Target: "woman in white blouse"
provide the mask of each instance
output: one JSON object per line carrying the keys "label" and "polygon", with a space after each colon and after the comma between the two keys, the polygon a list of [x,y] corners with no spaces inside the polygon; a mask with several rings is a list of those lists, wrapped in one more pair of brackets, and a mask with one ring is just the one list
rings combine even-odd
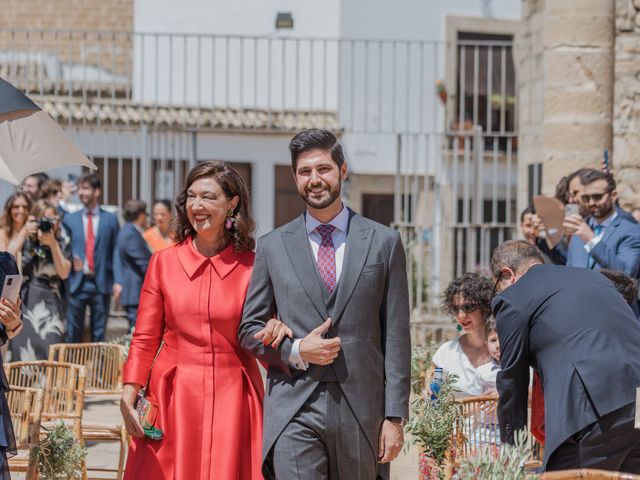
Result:
{"label": "woman in white blouse", "polygon": [[445,312],[453,317],[462,333],[456,340],[448,341],[441,345],[432,358],[433,366],[442,368],[444,374],[452,374],[457,376],[456,386],[461,393],[469,395],[479,395],[495,388],[495,370],[491,368],[493,360],[488,349],[486,339],[486,321],[491,315],[490,305],[493,292],[493,285],[487,277],[477,273],[466,273],[449,284],[442,297],[442,307]]}

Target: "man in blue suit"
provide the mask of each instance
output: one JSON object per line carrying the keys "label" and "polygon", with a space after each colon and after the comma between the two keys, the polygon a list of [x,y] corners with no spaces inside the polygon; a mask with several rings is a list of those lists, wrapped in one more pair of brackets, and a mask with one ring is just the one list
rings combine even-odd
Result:
{"label": "man in blue suit", "polygon": [[568,233],[573,234],[567,251],[566,264],[568,266],[596,269],[606,268],[621,271],[634,278],[638,278],[640,274],[640,225],[630,221],[620,214],[616,207],[617,194],[615,181],[612,175],[596,170],[590,170],[583,177],[584,189],[580,200],[589,212],[589,217],[584,219],[579,215],[572,215],[565,218],[564,227]]}
{"label": "man in blue suit", "polygon": [[124,207],[124,218],[126,222],[120,231],[117,238],[117,245],[118,259],[120,263],[120,282],[122,286],[122,292],[120,296],[120,303],[126,311],[130,329],[135,325],[141,289],[151,256],[151,253],[142,235],[147,224],[147,206],[145,202],[140,200],[128,200]]}
{"label": "man in blue suit", "polygon": [[111,294],[119,295],[121,286],[113,281],[118,272],[114,272],[114,256],[119,226],[117,216],[102,209],[98,204],[98,199],[101,193],[101,182],[99,177],[93,174],[85,174],[78,180],[78,196],[84,207],[81,211],[66,215],[63,219],[63,224],[70,234],[73,258],[73,266],[68,281],[69,299],[67,311],[67,341],[76,343],[82,340],[86,307],[89,306],[91,311],[91,338],[93,342],[104,341]]}

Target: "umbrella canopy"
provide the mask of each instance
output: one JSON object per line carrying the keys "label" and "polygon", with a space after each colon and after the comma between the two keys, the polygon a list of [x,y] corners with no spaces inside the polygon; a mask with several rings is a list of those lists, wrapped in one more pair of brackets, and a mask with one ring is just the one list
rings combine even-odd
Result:
{"label": "umbrella canopy", "polygon": [[75,165],[83,166],[93,169],[97,168],[72,142],[56,122],[45,113],[32,101],[9,83],[0,78],[0,178],[16,185],[29,175],[54,168]]}

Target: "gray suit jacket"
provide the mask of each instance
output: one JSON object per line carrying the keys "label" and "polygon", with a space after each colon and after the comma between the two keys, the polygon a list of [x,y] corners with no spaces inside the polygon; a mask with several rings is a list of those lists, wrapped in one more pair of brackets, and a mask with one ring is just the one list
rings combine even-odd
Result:
{"label": "gray suit jacket", "polygon": [[328,314],[307,233],[304,215],[262,237],[259,242],[239,333],[241,346],[269,366],[264,407],[263,472],[268,479],[273,476],[269,455],[276,440],[288,423],[303,405],[325,373],[325,369],[331,368],[364,433],[377,457],[379,430],[385,417],[407,417],[410,387],[410,340],[408,294],[405,254],[399,234],[393,230],[362,217],[351,211],[343,266],[337,289],[331,327],[326,337],[341,337],[342,350],[334,363],[326,367],[315,365],[304,371],[291,368],[288,363],[293,341],[286,338],[277,350],[265,346],[253,337],[275,314],[292,329],[295,338],[302,338],[325,321]]}

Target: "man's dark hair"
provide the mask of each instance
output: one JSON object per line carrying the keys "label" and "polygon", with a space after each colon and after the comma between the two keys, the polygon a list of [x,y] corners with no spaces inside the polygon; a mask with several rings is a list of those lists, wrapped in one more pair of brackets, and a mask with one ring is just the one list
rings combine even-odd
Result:
{"label": "man's dark hair", "polygon": [[37,183],[38,189],[41,189],[44,183],[50,179],[49,175],[43,172],[38,172],[40,173],[36,173],[29,175],[28,176],[28,177],[32,177],[36,179]]}
{"label": "man's dark hair", "polygon": [[142,213],[146,212],[147,206],[145,202],[141,200],[132,200],[127,201],[124,206],[123,211],[123,216],[126,222],[132,222],[136,220]]}
{"label": "man's dark hair", "polygon": [[523,223],[525,215],[530,214],[535,214],[535,209],[533,205],[529,205],[521,212],[520,219],[520,223]]}
{"label": "man's dark hair", "polygon": [[635,280],[624,273],[620,271],[605,269],[601,269],[600,273],[607,277],[621,294],[629,305],[633,305],[637,300],[637,284]]}
{"label": "man's dark hair", "polygon": [[607,182],[608,187],[608,191],[611,192],[616,189],[616,183],[614,177],[610,173],[606,173],[602,171],[596,170],[590,170],[580,176],[583,185],[588,185],[596,181],[603,180]]}
{"label": "man's dark hair", "polygon": [[563,176],[558,182],[555,188],[555,198],[557,199],[565,205],[568,203],[569,195],[569,176]]}
{"label": "man's dark hair", "polygon": [[496,279],[500,274],[502,268],[508,267],[514,272],[518,272],[520,268],[532,262],[544,263],[544,260],[538,248],[523,240],[508,240],[499,245],[494,251],[491,260],[491,273]]}
{"label": "man's dark hair", "polygon": [[484,319],[488,318],[491,314],[491,302],[493,290],[493,286],[491,280],[486,276],[479,273],[472,272],[468,272],[450,282],[446,289],[442,295],[441,303],[441,307],[444,312],[454,318],[457,309],[455,303],[457,297],[462,297],[465,304],[472,305],[480,310]]}
{"label": "man's dark hair", "polygon": [[329,152],[334,162],[341,167],[345,160],[342,148],[334,134],[326,130],[320,129],[308,129],[299,133],[290,141],[289,148],[291,156],[291,163],[294,173],[297,166],[297,160],[301,154],[314,150],[319,150]]}
{"label": "man's dark hair", "polygon": [[581,183],[584,185],[584,175],[588,173],[588,172],[595,171],[594,169],[588,168],[581,168],[571,173],[567,178],[567,186],[574,178],[579,177]]}
{"label": "man's dark hair", "polygon": [[81,176],[78,180],[78,185],[85,183],[89,184],[93,190],[100,189],[102,188],[100,177],[98,175],[91,173],[86,173]]}
{"label": "man's dark hair", "polygon": [[488,337],[491,333],[496,332],[497,334],[497,327],[496,322],[494,318],[488,318],[485,325],[485,336]]}

